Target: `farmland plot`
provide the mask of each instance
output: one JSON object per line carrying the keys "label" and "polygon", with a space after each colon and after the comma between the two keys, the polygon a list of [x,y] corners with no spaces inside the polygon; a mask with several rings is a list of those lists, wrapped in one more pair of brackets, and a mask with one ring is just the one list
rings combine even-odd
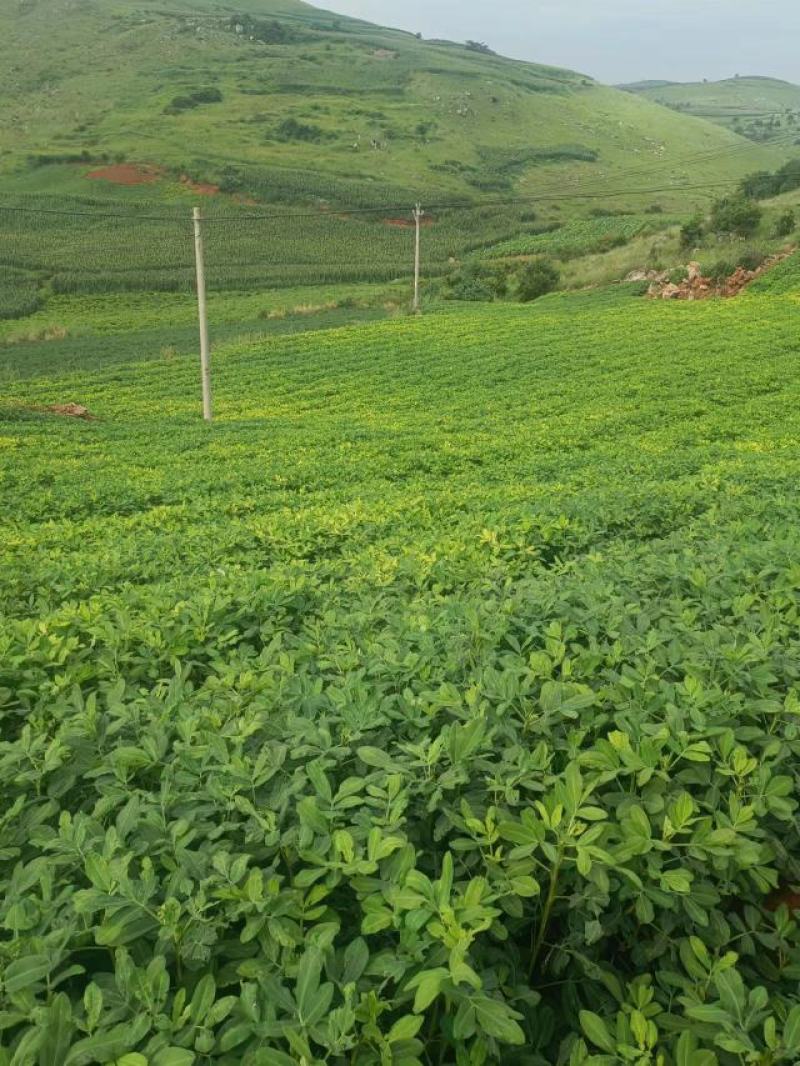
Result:
{"label": "farmland plot", "polygon": [[[4,479],[0,696],[0,1064],[287,1066],[292,1063],[429,1064],[793,1063],[800,1053],[800,931],[785,902],[800,879],[797,794],[800,751],[800,504],[800,396],[794,304],[769,294],[695,306],[645,303],[622,296],[548,298],[532,309],[493,307],[224,347],[215,357],[216,424],[199,422],[194,358],[66,376],[42,373],[6,388],[0,425],[0,470]],[[58,419],[42,409],[67,399],[86,403],[95,421]]]}

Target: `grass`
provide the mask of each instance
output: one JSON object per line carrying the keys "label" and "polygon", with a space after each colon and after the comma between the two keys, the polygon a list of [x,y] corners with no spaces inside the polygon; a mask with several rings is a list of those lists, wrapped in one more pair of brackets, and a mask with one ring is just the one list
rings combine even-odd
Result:
{"label": "grass", "polygon": [[[201,422],[194,357],[64,373],[55,341],[31,378],[6,383],[0,419],[0,470],[5,488],[0,575],[0,807],[16,813],[0,822],[0,916],[14,934],[3,939],[2,1062],[55,1047],[54,1063],[111,1054],[151,1062],[287,1062],[303,1041],[315,1057],[341,1065],[382,1041],[410,1064],[474,1051],[484,1062],[557,1061],[560,1048],[634,1041],[627,1022],[646,1001],[653,1054],[679,1059],[678,1038],[712,1056],[740,1030],[739,995],[762,1000],[787,1044],[794,1040],[800,941],[787,913],[766,907],[775,886],[800,882],[796,813],[800,395],[795,304],[778,287],[723,303],[670,305],[633,299],[625,290],[548,297],[532,307],[491,306],[220,345],[214,358],[215,424]],[[94,422],[54,417],[42,409],[68,399],[88,405]],[[447,938],[467,929],[466,945],[451,976]],[[252,1002],[271,1012],[267,1057]],[[313,1021],[316,1001],[337,1013],[337,1029]],[[439,918],[452,873],[452,926]],[[347,1012],[350,996],[381,1011]],[[766,1056],[761,1023],[747,1037]]]}
{"label": "grass", "polygon": [[663,270],[685,264],[688,252],[681,248],[677,229],[673,228],[655,235],[651,234],[637,237],[620,247],[570,260],[560,265],[563,286],[569,289],[608,285],[621,280],[635,271]]}

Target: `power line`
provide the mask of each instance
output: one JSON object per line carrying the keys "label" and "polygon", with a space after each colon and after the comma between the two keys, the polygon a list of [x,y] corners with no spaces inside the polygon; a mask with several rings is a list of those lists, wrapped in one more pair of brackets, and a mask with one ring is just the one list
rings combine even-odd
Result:
{"label": "power line", "polygon": [[[554,203],[642,194],[651,194],[721,188],[741,184],[737,179],[723,182],[694,184],[675,184],[653,188],[632,188],[594,193],[574,193],[558,195],[542,193],[535,196],[479,201],[434,202],[429,205],[428,210],[475,210],[488,207],[517,206],[546,201]],[[208,215],[203,218],[204,223],[240,223],[263,220],[282,221],[331,217],[346,221],[348,216],[398,213],[411,211],[407,203],[366,208],[342,208],[335,213],[323,210],[303,212],[285,212],[232,215]],[[188,225],[191,221],[178,216],[136,215],[114,212],[82,212],[0,205],[0,211],[74,218],[111,219],[120,219],[131,222],[150,221],[168,222]]]}
{"label": "power line", "polygon": [[[580,189],[598,185],[597,177],[587,179],[572,186],[570,193],[550,194],[546,185],[534,196],[505,198],[493,200],[439,202],[425,205],[428,211],[461,210],[475,210],[490,207],[517,206],[545,202],[555,203],[633,195],[647,195],[670,192],[693,191],[729,187],[741,184],[739,179],[714,183],[676,184],[655,188],[628,188],[592,193],[580,193]],[[206,223],[237,223],[266,220],[275,221],[328,217],[364,216],[395,213],[409,214],[409,204],[385,204],[372,207],[346,207],[308,211],[259,213],[236,215],[210,215],[203,217]],[[188,226],[191,220],[177,215],[133,214],[118,212],[88,211],[74,211],[0,204],[0,211],[50,216],[99,219],[116,219],[134,222],[151,221],[175,223]],[[742,152],[763,148],[761,144],[753,143],[711,150],[671,161],[671,166],[684,166]],[[649,171],[651,163],[615,173],[615,179]],[[771,145],[783,146],[783,139],[776,139]]]}
{"label": "power line", "polygon": [[[749,142],[711,149],[695,153],[669,161],[671,167],[683,166],[702,161],[708,161],[731,154],[760,150],[770,147],[790,147],[800,135],[800,131],[792,131],[784,134],[767,143]],[[614,173],[614,179],[625,178],[633,174],[649,171],[662,160],[654,160],[634,167],[629,167]],[[242,163],[227,163],[226,165],[238,168],[257,168],[269,165],[255,162],[244,162]],[[588,177],[571,188],[581,188],[589,184],[596,184],[596,178]],[[549,188],[563,189],[563,184],[544,186],[544,192]]]}

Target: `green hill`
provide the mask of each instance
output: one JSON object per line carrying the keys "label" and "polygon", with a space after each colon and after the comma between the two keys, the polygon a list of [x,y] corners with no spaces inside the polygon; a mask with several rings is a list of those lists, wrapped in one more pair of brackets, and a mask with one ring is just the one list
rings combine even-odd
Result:
{"label": "green hill", "polygon": [[653,212],[664,219],[685,217],[753,170],[774,168],[787,154],[573,72],[496,56],[476,46],[436,41],[338,16],[292,0],[81,0],[65,8],[58,0],[29,0],[0,10],[0,317],[18,316],[40,305],[42,293],[190,289],[194,262],[186,222],[193,203],[228,221],[207,234],[210,287],[243,289],[339,282],[389,281],[409,273],[408,210],[418,198],[426,208],[425,272],[444,274],[454,258],[594,212]]}
{"label": "green hill", "polygon": [[764,142],[778,138],[791,140],[791,135],[796,132],[800,144],[800,86],[782,80],[765,77],[750,76],[727,79],[715,82],[683,83],[659,82],[643,82],[622,86],[624,90],[635,93],[685,114],[709,120],[757,141]]}
{"label": "green hill", "polygon": [[146,192],[151,196],[179,195],[174,178],[182,174],[261,201],[320,202],[348,205],[517,193],[528,195],[586,189],[601,195],[631,188],[728,179],[774,161],[774,155],[755,152],[723,163],[717,159],[683,162],[738,145],[734,134],[598,84],[581,74],[483,53],[455,43],[422,41],[410,34],[335,15],[292,0],[232,0],[224,5],[210,0],[83,0],[66,8],[55,0],[26,0],[0,13],[0,190],[86,194],[121,190],[86,175],[118,160],[151,165]]}

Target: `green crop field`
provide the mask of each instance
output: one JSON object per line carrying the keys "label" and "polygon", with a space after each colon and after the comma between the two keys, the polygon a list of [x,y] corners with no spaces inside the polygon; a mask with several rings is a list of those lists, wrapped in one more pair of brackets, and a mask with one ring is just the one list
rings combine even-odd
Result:
{"label": "green crop field", "polygon": [[589,255],[620,246],[649,230],[664,228],[667,224],[661,218],[655,224],[652,219],[637,217],[608,217],[573,221],[550,232],[522,234],[492,246],[485,253],[488,258],[498,258],[525,255],[550,255],[563,259]]}
{"label": "green crop field", "polygon": [[[20,0],[0,12],[0,1066],[796,1066],[800,1061],[800,264],[792,86],[746,78],[722,87],[605,87],[580,74],[368,24],[290,0]],[[642,296],[651,276],[684,280],[690,256],[723,280],[740,264],[778,263],[735,299],[668,303]],[[202,205],[215,419],[201,419],[193,207]],[[422,315],[410,315],[414,203],[421,202]],[[750,203],[719,203],[753,173]]]}
{"label": "green crop field", "polygon": [[[735,301],[665,306],[613,291],[550,297],[529,308],[495,306],[222,344],[214,355],[215,424],[200,420],[196,360],[186,356],[65,374],[57,349],[23,380],[5,382],[0,418],[4,550],[0,564],[0,1064],[18,1066],[290,1066],[296,1064],[558,1063],[793,1063],[800,1052],[800,928],[775,893],[800,881],[799,817],[800,387],[797,334],[798,265],[789,259],[776,282]],[[93,341],[116,340],[110,297],[83,301]],[[94,421],[58,418],[43,409],[64,401],[87,404]],[[161,296],[166,321],[183,325],[181,296]]]}

